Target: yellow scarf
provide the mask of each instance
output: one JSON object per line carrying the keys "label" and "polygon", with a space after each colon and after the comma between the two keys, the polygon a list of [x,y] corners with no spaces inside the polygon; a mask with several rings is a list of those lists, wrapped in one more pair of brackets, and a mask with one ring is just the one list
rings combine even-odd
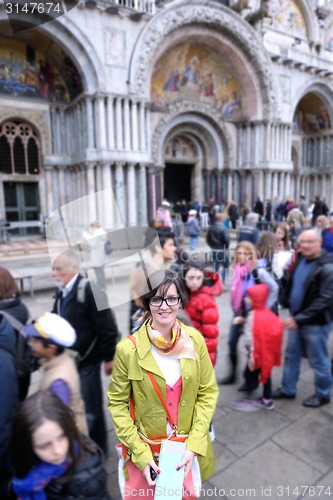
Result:
{"label": "yellow scarf", "polygon": [[189,334],[185,330],[180,322],[177,319],[172,327],[171,342],[166,341],[163,335],[158,331],[153,329],[151,325],[153,320],[150,320],[146,325],[147,333],[151,343],[158,351],[162,355],[173,357],[177,359],[184,358],[196,359],[193,345]]}

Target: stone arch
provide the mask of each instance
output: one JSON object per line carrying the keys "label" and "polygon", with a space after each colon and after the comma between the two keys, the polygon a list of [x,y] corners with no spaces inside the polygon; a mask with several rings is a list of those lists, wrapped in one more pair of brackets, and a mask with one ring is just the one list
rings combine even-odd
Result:
{"label": "stone arch", "polygon": [[170,4],[152,19],[143,30],[139,38],[132,55],[129,71],[129,81],[131,93],[150,99],[150,84],[152,69],[163,51],[174,45],[176,39],[180,40],[184,31],[189,27],[194,27],[198,35],[215,37],[219,36],[221,40],[228,44],[228,52],[232,51],[235,61],[242,65],[243,73],[242,78],[248,78],[255,91],[257,102],[257,117],[261,119],[263,115],[269,119],[276,111],[276,99],[277,91],[272,69],[272,63],[266,52],[262,50],[262,43],[256,31],[238,15],[230,9],[209,0],[203,7],[201,0],[193,0],[190,5],[185,0],[176,4]]}
{"label": "stone arch", "polygon": [[331,103],[333,102],[333,90],[319,80],[317,79],[309,83],[305,84],[302,88],[298,89],[295,95],[297,95],[297,99],[292,100],[294,104],[290,107],[290,117],[289,115],[290,122],[292,122],[297,108],[301,99],[305,96],[310,93],[314,93],[318,95],[325,105],[330,118],[331,124],[333,124],[333,108]]}
{"label": "stone arch", "polygon": [[313,3],[309,0],[294,0],[300,9],[304,17],[304,22],[305,20],[308,36],[309,42],[318,43],[320,39],[318,19],[314,14],[314,10]]}
{"label": "stone arch", "polygon": [[231,147],[232,141],[229,131],[219,115],[213,113],[209,116],[206,106],[190,102],[183,102],[170,106],[170,112],[161,119],[155,129],[152,138],[152,162],[158,165],[163,165],[164,161],[163,156],[165,143],[172,130],[178,129],[182,131],[186,130],[199,137],[207,151],[210,151],[207,168],[216,168],[220,170],[229,166],[233,153]]}
{"label": "stone arch", "polygon": [[[105,73],[104,68],[91,41],[81,29],[77,25],[72,22],[68,16],[63,16],[58,19],[54,19],[51,23],[46,23],[38,27],[38,31],[52,40],[70,56],[78,71],[81,77],[85,92],[94,92],[98,90],[104,90],[106,86]],[[11,30],[5,26],[4,17],[0,15],[0,22],[3,29],[1,34],[6,35]],[[31,28],[32,33],[35,29]]]}

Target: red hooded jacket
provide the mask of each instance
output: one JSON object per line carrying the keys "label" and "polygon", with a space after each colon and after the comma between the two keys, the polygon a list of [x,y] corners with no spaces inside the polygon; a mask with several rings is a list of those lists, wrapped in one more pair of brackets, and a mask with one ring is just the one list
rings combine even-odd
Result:
{"label": "red hooded jacket", "polygon": [[205,273],[206,278],[212,282],[211,286],[207,285],[202,286],[198,291],[190,291],[190,298],[185,310],[192,322],[193,327],[197,329],[204,337],[212,363],[215,366],[219,331],[218,327],[219,313],[215,298],[217,296],[221,295],[223,291],[222,281],[220,275],[212,271]]}
{"label": "red hooded jacket", "polygon": [[262,284],[258,284],[247,289],[248,296],[252,299],[253,320],[252,324],[253,350],[254,369],[261,369],[261,375],[260,382],[264,384],[270,376],[273,366],[281,366],[281,358],[284,326],[282,320],[271,311],[265,307],[269,291],[267,285]]}

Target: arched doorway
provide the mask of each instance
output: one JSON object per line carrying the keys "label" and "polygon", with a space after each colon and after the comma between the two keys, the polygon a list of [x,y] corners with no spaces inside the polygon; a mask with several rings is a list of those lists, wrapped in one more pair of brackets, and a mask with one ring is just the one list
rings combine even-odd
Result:
{"label": "arched doorway", "polygon": [[165,149],[165,164],[163,188],[164,198],[168,199],[170,203],[174,204],[178,201],[184,200],[193,202],[198,198],[200,194],[195,183],[195,167],[198,161],[198,152],[194,139],[189,136],[181,135],[177,135],[170,138],[167,143]]}

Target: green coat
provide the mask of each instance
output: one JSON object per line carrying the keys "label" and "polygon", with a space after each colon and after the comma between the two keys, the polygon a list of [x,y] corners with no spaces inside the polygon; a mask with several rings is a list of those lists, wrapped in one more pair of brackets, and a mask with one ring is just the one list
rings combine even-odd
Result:
{"label": "green coat", "polygon": [[[148,444],[144,443],[138,435],[137,429],[143,434],[151,439],[156,439],[166,437],[166,413],[159,399],[145,370],[152,372],[164,398],[166,399],[166,382],[150,350],[151,346],[144,324],[134,335],[136,339],[136,348],[129,339],[125,339],[118,343],[108,394],[108,407],[112,417],[117,437],[129,450],[132,461],[141,471],[153,457]],[[186,441],[186,448],[197,453],[203,482],[212,475],[215,469],[214,453],[209,434],[209,425],[212,419],[216,404],[218,391],[214,370],[202,335],[193,328],[182,325],[190,335],[195,350],[196,360],[185,358],[180,359],[182,379],[182,392],[178,409],[178,433],[190,435]],[[129,413],[128,407],[131,390],[133,390],[136,422],[134,426]]]}

